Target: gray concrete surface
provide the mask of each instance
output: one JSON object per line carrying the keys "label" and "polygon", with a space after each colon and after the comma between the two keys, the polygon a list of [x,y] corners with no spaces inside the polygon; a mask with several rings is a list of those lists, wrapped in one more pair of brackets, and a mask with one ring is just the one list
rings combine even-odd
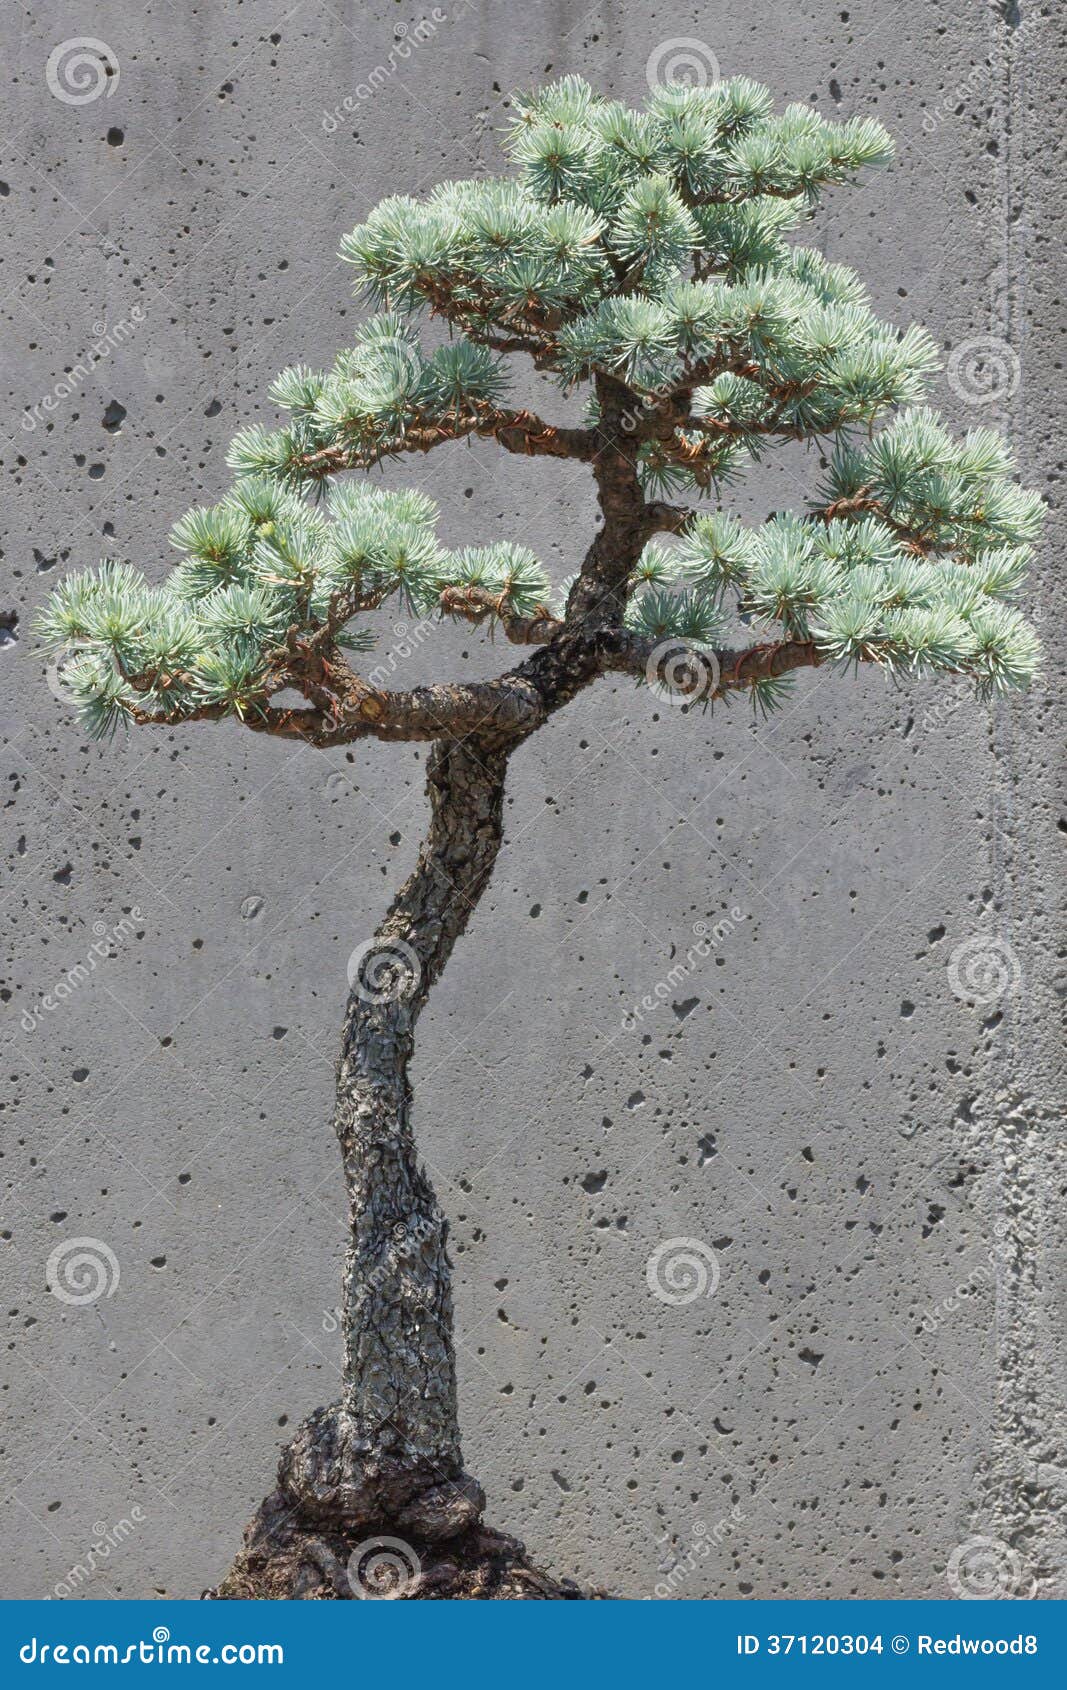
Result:
{"label": "gray concrete surface", "polygon": [[[87,745],[57,710],[28,630],[30,612],[64,571],[109,553],[168,567],[168,524],[191,503],[218,497],[230,436],[268,416],[267,382],[287,362],[328,360],[352,329],[338,237],[384,195],[495,167],[501,91],[578,70],[609,92],[640,99],[648,62],[668,50],[714,59],[829,113],[878,113],[899,143],[899,160],[865,189],[835,193],[807,238],[869,278],[878,308],[925,321],[946,348],[993,335],[992,356],[936,400],[959,428],[997,420],[1011,434],[1029,480],[1058,502],[1062,361],[1062,191],[1048,137],[1063,132],[1063,43],[1057,8],[980,0],[801,0],[801,3],[3,3],[4,1596],[195,1596],[222,1572],[300,1416],[333,1394],[341,1349],[333,1315],[344,1232],[339,1164],[326,1120],[347,960],[412,860],[423,822],[420,755],[406,746],[329,755],[258,742],[234,727]],[[945,1596],[982,1582],[984,1563],[1009,1595],[1063,1594],[1061,1116],[1054,923],[1056,618],[1062,537],[1055,507],[1032,593],[1054,661],[1029,700],[979,709],[970,699],[922,686],[906,696],[875,676],[803,678],[791,708],[769,727],[740,711],[693,720],[626,687],[601,683],[515,759],[506,846],[491,890],[422,1023],[419,1127],[453,1224],[467,1463],[487,1483],[493,1517],[556,1570],[631,1596]],[[484,443],[440,451],[414,472],[441,501],[451,540],[513,535],[572,568],[594,517],[588,475],[499,457]],[[474,632],[396,639],[404,677],[491,672],[500,656]],[[671,1307],[650,1294],[645,1264],[667,1242],[696,1239],[719,1278],[713,1293]],[[72,37],[110,47],[119,75],[79,105],[51,92],[47,62]],[[46,1290],[47,1262],[87,1237],[112,1293],[71,1305]],[[806,497],[816,468],[785,457],[738,495],[753,518]],[[694,922],[732,928],[682,979]],[[666,1001],[624,1031],[623,1017],[663,981]]]}

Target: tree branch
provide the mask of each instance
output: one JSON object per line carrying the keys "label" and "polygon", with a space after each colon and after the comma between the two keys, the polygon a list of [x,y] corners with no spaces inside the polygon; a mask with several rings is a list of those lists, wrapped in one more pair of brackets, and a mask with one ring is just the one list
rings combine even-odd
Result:
{"label": "tree branch", "polygon": [[681,534],[687,526],[697,518],[700,513],[693,508],[671,505],[657,500],[646,504],[645,511],[649,533],[662,533]]}
{"label": "tree branch", "polygon": [[462,413],[447,422],[424,422],[411,427],[399,440],[365,446],[327,447],[294,460],[304,478],[317,479],[349,469],[370,467],[384,459],[412,452],[426,452],[443,443],[472,436],[495,439],[506,449],[517,454],[558,457],[590,462],[598,444],[594,430],[554,426],[527,410],[507,412],[488,407],[473,413]]}
{"label": "tree branch", "polygon": [[[322,726],[324,719],[322,712],[315,709],[282,708],[271,705],[264,700],[256,700],[247,705],[247,714],[240,717],[241,723],[251,731],[265,733],[277,737],[303,739],[316,744],[316,733]],[[179,728],[189,723],[201,721],[217,722],[232,720],[234,712],[225,704],[204,704],[191,712],[158,714],[136,707],[128,707],[128,716],[139,726],[152,726],[166,728]]]}
{"label": "tree branch", "polygon": [[[601,673],[622,673],[653,682],[660,678],[665,659],[671,658],[670,688],[684,696],[716,698],[731,690],[825,661],[813,642],[787,641],[703,652],[681,638],[660,640],[616,626],[572,626],[554,619],[515,619],[545,631],[526,643],[540,643],[543,648],[516,669],[484,683],[430,685],[397,692],[374,687],[338,660],[320,664],[326,679],[312,681],[296,672],[276,680],[274,691],[285,685],[305,687],[316,703],[308,710],[276,707],[264,697],[247,706],[240,719],[251,731],[304,741],[321,749],[373,737],[388,741],[461,740],[475,734],[488,745],[514,743],[525,738]],[[225,704],[210,704],[183,715],[153,714],[135,707],[129,713],[137,724],[175,728],[194,721],[220,721],[233,715]]]}
{"label": "tree branch", "polygon": [[512,643],[523,645],[547,643],[563,624],[543,606],[538,606],[533,615],[526,617],[517,615],[508,608],[505,594],[498,596],[476,587],[458,585],[446,587],[441,593],[440,602],[442,611],[476,625],[488,620],[498,621]]}
{"label": "tree branch", "polygon": [[483,683],[431,685],[398,692],[372,688],[353,676],[356,683],[341,699],[341,716],[336,733],[337,743],[371,734],[383,740],[431,740],[441,738],[459,739],[475,733],[490,743],[498,738],[508,739],[529,732],[543,720],[543,706],[534,688],[517,672]]}
{"label": "tree branch", "polygon": [[926,535],[893,517],[881,501],[871,496],[871,488],[867,486],[859,489],[854,495],[837,500],[827,505],[813,509],[809,514],[827,523],[835,519],[864,514],[873,514],[900,537],[905,549],[924,559],[936,547],[933,537]]}
{"label": "tree branch", "polygon": [[668,656],[671,660],[671,690],[682,694],[713,698],[763,679],[777,678],[799,668],[819,666],[825,658],[812,641],[787,641],[753,645],[747,648],[700,651],[681,638],[661,640],[623,630],[611,630],[602,637],[602,670],[627,673],[653,682],[663,677],[660,673]]}
{"label": "tree branch", "polygon": [[597,376],[596,389],[600,418],[597,434],[600,446],[592,461],[603,525],[588,549],[569,597],[565,619],[568,627],[593,629],[621,622],[627,598],[627,584],[649,534],[644,515],[645,502],[638,472],[639,443],[631,424],[635,395],[627,385],[611,377]]}

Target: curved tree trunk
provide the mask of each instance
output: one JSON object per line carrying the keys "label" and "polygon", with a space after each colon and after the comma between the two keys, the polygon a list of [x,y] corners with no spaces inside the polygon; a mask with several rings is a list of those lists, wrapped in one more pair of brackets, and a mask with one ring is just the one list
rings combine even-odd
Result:
{"label": "curved tree trunk", "polygon": [[490,878],[500,845],[507,750],[472,741],[433,744],[426,771],[432,818],[416,868],[397,895],[372,942],[353,953],[333,1118],[344,1165],[351,1232],[344,1273],[345,1359],[341,1402],[317,1410],[302,1424],[280,1460],[277,1489],[262,1505],[245,1534],[245,1547],[216,1597],[348,1597],[353,1595],[571,1597],[580,1594],[572,1584],[558,1585],[528,1564],[521,1544],[479,1525],[485,1498],[476,1482],[463,1472],[459,1438],[447,1224],[415,1149],[409,1069],[417,1016]]}
{"label": "curved tree trunk", "polygon": [[[502,804],[508,756],[537,722],[505,739],[476,735],[434,743],[426,767],[431,820],[415,871],[399,891],[373,941],[353,955],[334,1116],[344,1164],[351,1228],[344,1287],[345,1362],[342,1399],[305,1420],[279,1461],[278,1488],[263,1504],[245,1533],[245,1547],[215,1596],[330,1597],[388,1593],[412,1596],[575,1597],[583,1593],[530,1567],[522,1545],[480,1525],[484,1493],[462,1468],[458,1425],[447,1224],[416,1154],[409,1069],[417,1017],[490,878],[502,838]],[[603,522],[584,561],[567,614],[577,627],[596,629],[621,618],[627,580],[648,535],[624,388],[600,376],[601,440],[593,465]],[[564,706],[596,673],[586,644],[567,635],[529,661],[528,681],[546,717]]]}
{"label": "curved tree trunk", "polygon": [[342,1401],[336,1410],[312,1419],[288,1452],[283,1483],[308,1511],[343,1518],[353,1529],[384,1516],[395,1520],[418,1494],[444,1486],[455,1507],[462,1494],[446,1221],[418,1159],[412,1129],[409,1069],[417,1017],[490,876],[500,844],[506,755],[480,746],[436,743],[426,773],[432,820],[415,870],[399,892],[372,942],[354,953],[338,1074],[334,1124],[342,1151],[351,1229],[344,1284],[345,1363]]}

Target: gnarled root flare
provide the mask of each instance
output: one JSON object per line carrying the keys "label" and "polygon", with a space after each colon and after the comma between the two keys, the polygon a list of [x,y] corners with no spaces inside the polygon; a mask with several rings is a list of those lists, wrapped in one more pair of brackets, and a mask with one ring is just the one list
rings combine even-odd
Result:
{"label": "gnarled root flare", "polygon": [[427,1472],[375,1452],[356,1433],[354,1422],[342,1406],[316,1410],[301,1426],[280,1459],[277,1489],[263,1502],[244,1534],[244,1545],[224,1581],[204,1595],[210,1599],[499,1599],[538,1600],[579,1599],[585,1594],[571,1581],[557,1581],[530,1563],[522,1543],[481,1524],[485,1495],[475,1480],[463,1472]]}

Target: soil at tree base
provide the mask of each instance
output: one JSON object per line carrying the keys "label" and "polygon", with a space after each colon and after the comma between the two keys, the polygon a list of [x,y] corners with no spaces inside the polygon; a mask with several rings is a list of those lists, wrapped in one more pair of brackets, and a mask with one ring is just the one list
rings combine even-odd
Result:
{"label": "soil at tree base", "polygon": [[570,1580],[557,1580],[531,1563],[521,1542],[477,1522],[446,1542],[391,1535],[386,1521],[377,1533],[348,1534],[301,1523],[281,1489],[265,1501],[245,1532],[245,1544],[223,1582],[203,1595],[210,1600],[318,1600],[375,1599],[574,1600],[603,1598],[602,1591],[584,1591]]}

